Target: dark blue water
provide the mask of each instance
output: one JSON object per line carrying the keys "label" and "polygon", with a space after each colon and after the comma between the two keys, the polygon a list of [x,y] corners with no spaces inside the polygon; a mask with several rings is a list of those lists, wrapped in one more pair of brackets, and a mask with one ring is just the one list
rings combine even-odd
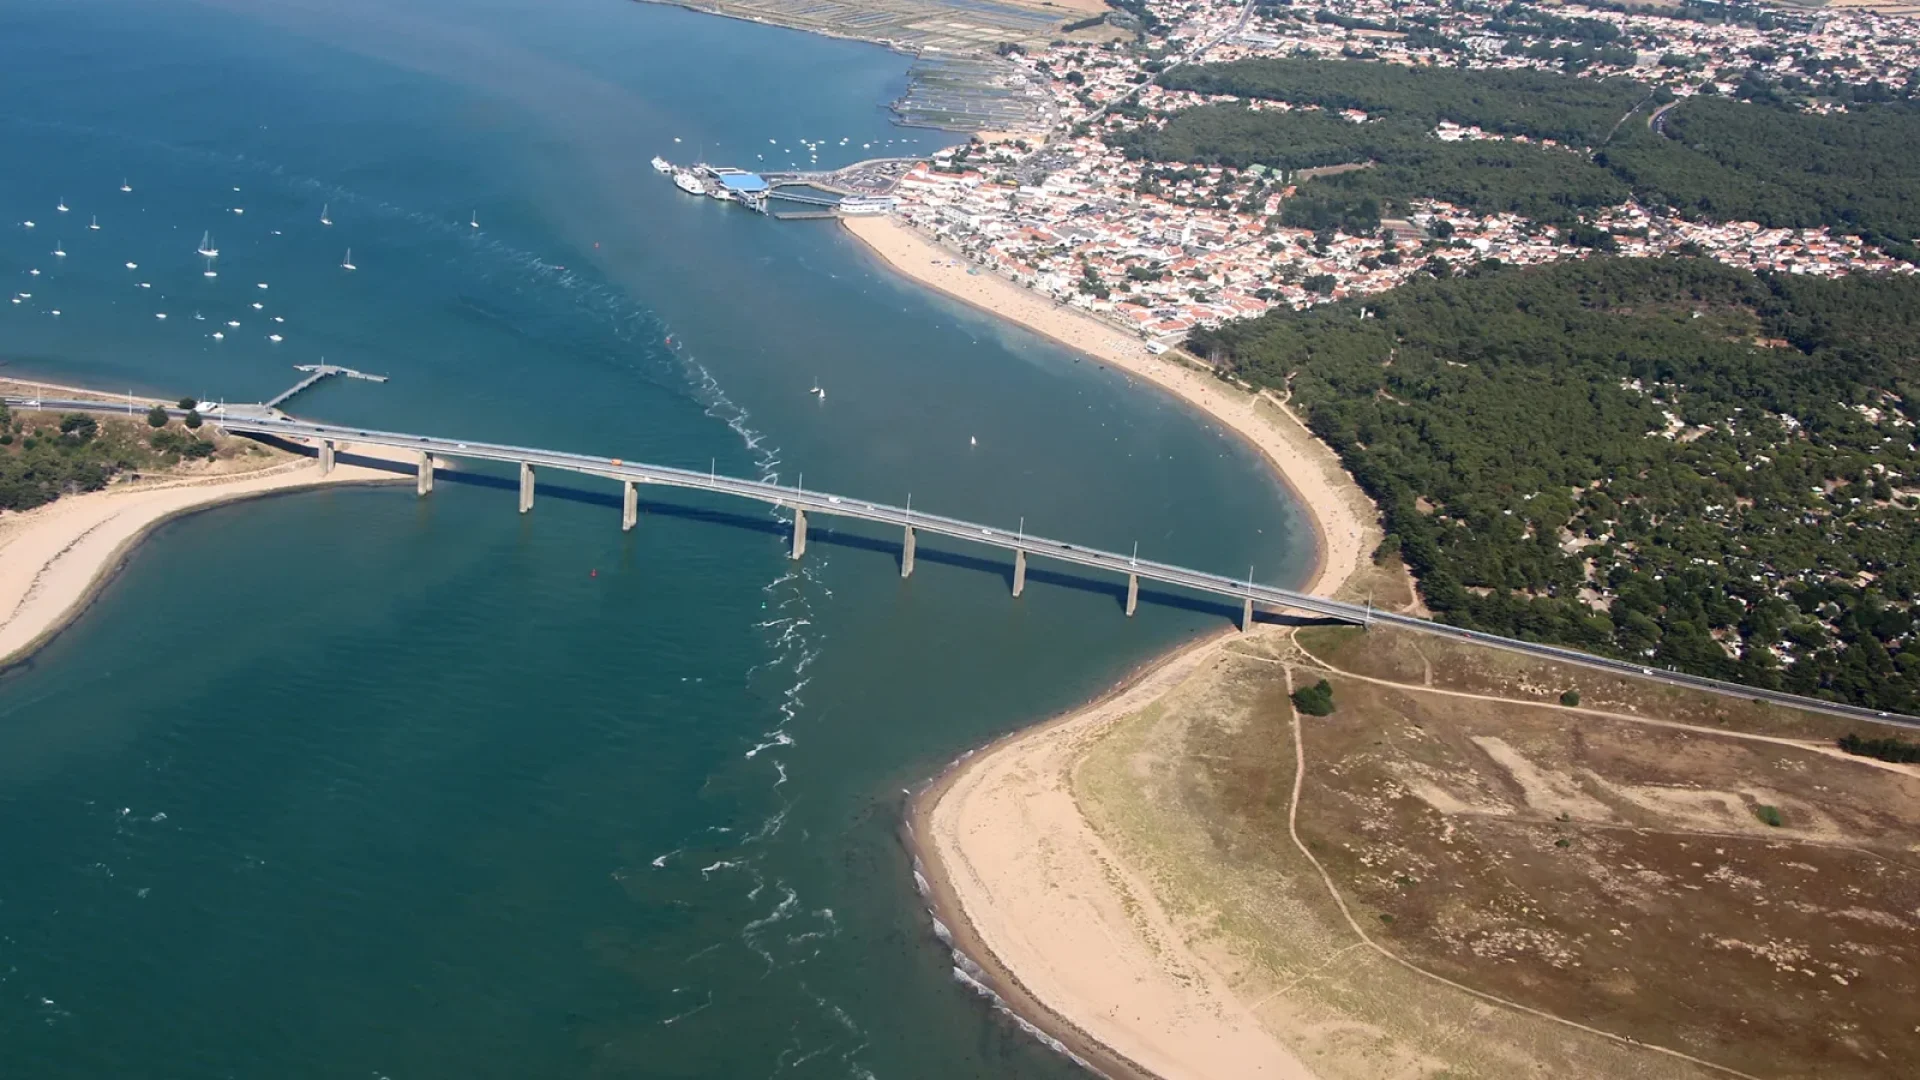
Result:
{"label": "dark blue water", "polygon": [[[77,626],[0,686],[0,1071],[23,1076],[1058,1076],[1071,1070],[970,999],[931,940],[894,835],[901,792],[963,749],[1089,696],[1143,658],[1238,614],[1171,597],[1124,619],[1116,582],[1038,573],[1019,602],[992,553],[928,542],[902,582],[892,534],[815,522],[807,559],[789,563],[783,523],[756,507],[673,493],[622,535],[612,486],[560,478],[522,518],[500,475],[448,476],[425,501],[407,487],[300,494],[210,512],[166,526]],[[894,279],[829,223],[779,223],[679,193],[646,166],[653,155],[748,165],[816,142],[821,166],[941,144],[946,136],[891,126],[882,106],[902,89],[907,59],[873,48],[617,0],[195,3],[79,0],[0,6],[0,274],[21,304],[0,304],[3,370],[110,388],[259,400],[319,358],[393,376],[384,386],[335,379],[296,403],[302,415],[764,475],[1034,530],[1275,582],[1296,579],[1309,555],[1301,519],[1248,451],[1181,407],[1093,363]],[[221,251],[212,279],[194,250],[206,230]]]}

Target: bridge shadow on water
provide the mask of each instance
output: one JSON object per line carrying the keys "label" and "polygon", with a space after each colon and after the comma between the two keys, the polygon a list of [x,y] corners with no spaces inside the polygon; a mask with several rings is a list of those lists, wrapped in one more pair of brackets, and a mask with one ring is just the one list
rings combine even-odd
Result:
{"label": "bridge shadow on water", "polygon": [[[637,502],[640,515],[670,518],[782,538],[791,537],[791,520],[642,498]],[[1014,574],[1013,557],[989,558],[928,545],[951,538],[923,533],[916,541],[916,564],[931,563],[999,578],[1005,591],[1011,592]],[[1040,585],[1109,597],[1118,610],[1125,612],[1126,580],[1037,566],[1038,557],[1030,553],[1026,578],[1028,586]],[[1213,616],[1237,625],[1242,606],[1205,596],[1141,585],[1138,604]],[[815,522],[808,530],[807,547],[826,545],[841,549],[890,555],[897,569],[903,552],[903,542],[846,530],[838,526]],[[623,501],[618,491],[600,491],[536,480],[535,501],[550,499],[608,509],[616,528]],[[518,478],[465,469],[435,469],[434,484],[452,484],[518,494]],[[411,477],[416,474],[415,465],[341,452],[335,462]],[[1347,625],[1339,621],[1315,616],[1255,610],[1256,623],[1293,626]],[[281,449],[316,458],[317,449],[265,436],[254,436]]]}

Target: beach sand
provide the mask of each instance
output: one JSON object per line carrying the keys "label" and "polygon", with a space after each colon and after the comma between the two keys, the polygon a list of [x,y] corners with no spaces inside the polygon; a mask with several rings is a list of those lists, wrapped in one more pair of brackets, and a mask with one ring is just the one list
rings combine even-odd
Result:
{"label": "beach sand", "polygon": [[1157,356],[1148,352],[1143,341],[1118,327],[1065,307],[985,270],[969,273],[969,263],[888,216],[842,218],[842,225],[891,267],[918,282],[992,314],[1000,316],[1150,382],[1192,406],[1255,447],[1290,488],[1314,520],[1319,548],[1316,569],[1305,589],[1330,596],[1357,571],[1371,547],[1368,530],[1376,528],[1376,514],[1366,498],[1340,468],[1334,456],[1272,398],[1239,389],[1173,352]]}
{"label": "beach sand", "polygon": [[[1223,633],[1155,661],[1101,699],[1079,710],[1008,737],[958,763],[914,798],[909,817],[913,846],[924,867],[933,912],[1006,1006],[1109,1076],[1165,1078],[1272,1077],[1301,1080],[1315,1074],[1260,1023],[1249,1003],[1237,999],[1222,973],[1195,952],[1149,886],[1095,831],[1072,791],[1074,766],[1117,722],[1142,710],[1206,666],[1235,634]],[[1377,511],[1332,455],[1275,397],[1243,391],[1175,353],[1154,356],[1137,337],[970,265],[897,221],[878,217],[844,219],[845,226],[889,265],[925,285],[1073,347],[1170,392],[1257,448],[1312,516],[1319,548],[1308,590],[1332,596],[1364,569],[1363,560],[1380,538]]]}
{"label": "beach sand", "polygon": [[342,460],[330,475],[322,476],[315,461],[297,456],[263,469],[239,473],[174,475],[112,485],[101,491],[69,496],[30,511],[0,515],[0,669],[22,662],[78,616],[137,544],[163,522],[177,516],[231,501],[320,486],[410,481],[413,460],[386,448],[341,446],[341,454],[405,464],[405,474]]}

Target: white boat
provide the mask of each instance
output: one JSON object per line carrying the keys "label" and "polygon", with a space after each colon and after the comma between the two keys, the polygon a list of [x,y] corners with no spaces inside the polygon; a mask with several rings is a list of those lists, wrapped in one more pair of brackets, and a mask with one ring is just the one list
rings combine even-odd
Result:
{"label": "white boat", "polygon": [[210,257],[207,262],[207,266],[203,273],[203,277],[212,278],[219,276],[212,266],[212,261]]}
{"label": "white boat", "polygon": [[90,222],[89,229],[93,231],[98,231],[100,228],[97,221],[97,215],[92,217]]}
{"label": "white boat", "polygon": [[203,238],[198,249],[198,254],[210,259],[219,255],[218,249],[212,246],[210,239],[210,232],[203,232]]}
{"label": "white boat", "polygon": [[699,195],[705,194],[704,188],[699,178],[691,170],[678,170],[673,173],[674,183],[683,191],[690,194]]}
{"label": "white boat", "polygon": [[30,220],[22,221],[23,226],[28,229],[36,228],[36,223]]}
{"label": "white boat", "polygon": [[210,336],[215,340],[224,340],[224,335],[221,331],[216,331]]}
{"label": "white boat", "polygon": [[672,170],[672,164],[665,159],[659,156],[654,156],[651,161],[652,168],[657,172],[663,174],[669,174]]}
{"label": "white boat", "polygon": [[331,226],[333,223],[329,216],[329,208],[330,204],[323,203],[323,208],[319,219],[321,224],[325,226]]}
{"label": "white boat", "polygon": [[56,243],[56,247],[51,253],[56,257],[65,257],[67,253],[64,251],[63,244],[57,241]]}
{"label": "white boat", "polygon": [[56,208],[58,212],[68,212],[69,209],[62,198],[58,202]]}
{"label": "white boat", "polygon": [[226,325],[230,328],[237,328],[242,324],[236,320],[229,320]]}
{"label": "white boat", "polygon": [[351,255],[350,247],[346,252],[341,265],[343,269],[350,271],[357,270],[357,266],[353,263]]}
{"label": "white boat", "polygon": [[127,270],[135,270],[139,267],[137,263],[130,261],[124,264]]}
{"label": "white boat", "polygon": [[283,341],[283,337],[278,334],[267,335],[270,342],[277,343]]}
{"label": "white boat", "polygon": [[480,228],[477,221],[477,210],[470,215],[470,227],[476,229]]}
{"label": "white boat", "polygon": [[131,193],[133,190],[127,180],[124,177],[119,189],[122,193]]}

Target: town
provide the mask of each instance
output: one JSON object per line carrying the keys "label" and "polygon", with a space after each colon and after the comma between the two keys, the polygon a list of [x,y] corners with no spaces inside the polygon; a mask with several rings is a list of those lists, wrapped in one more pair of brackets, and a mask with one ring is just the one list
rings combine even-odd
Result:
{"label": "town", "polygon": [[[899,180],[897,217],[955,253],[1036,292],[1170,345],[1192,330],[1284,305],[1301,306],[1388,290],[1421,273],[1451,273],[1488,260],[1522,266],[1583,257],[1597,249],[1633,257],[1688,251],[1745,269],[1826,276],[1862,271],[1912,273],[1915,267],[1856,236],[1825,228],[1765,228],[1753,221],[1712,221],[1629,200],[1583,214],[1574,228],[1507,213],[1479,213],[1443,200],[1414,200],[1372,230],[1291,227],[1279,215],[1311,174],[1140,159],[1120,146],[1126,135],[1194,106],[1240,102],[1235,96],[1165,89],[1153,77],[1180,64],[1295,56],[1486,70],[1533,70],[1632,80],[1679,101],[1700,93],[1736,98],[1780,88],[1821,91],[1817,111],[1845,111],[1847,99],[1876,100],[1909,83],[1920,68],[1920,43],[1905,20],[1858,9],[1799,13],[1729,6],[1707,20],[1694,5],[1669,15],[1569,6],[1551,9],[1360,0],[1319,9],[1149,0],[1117,20],[1131,26],[1144,16],[1165,35],[1143,51],[1105,43],[1058,42],[1037,53],[1006,50],[1050,94],[1054,133],[987,133],[937,155]],[[1528,140],[1442,121],[1430,133],[1435,141]],[[1257,99],[1243,104],[1253,110],[1321,110],[1319,105]],[[1334,114],[1360,128],[1372,119],[1359,108]],[[1542,149],[1589,153],[1539,139]]]}

